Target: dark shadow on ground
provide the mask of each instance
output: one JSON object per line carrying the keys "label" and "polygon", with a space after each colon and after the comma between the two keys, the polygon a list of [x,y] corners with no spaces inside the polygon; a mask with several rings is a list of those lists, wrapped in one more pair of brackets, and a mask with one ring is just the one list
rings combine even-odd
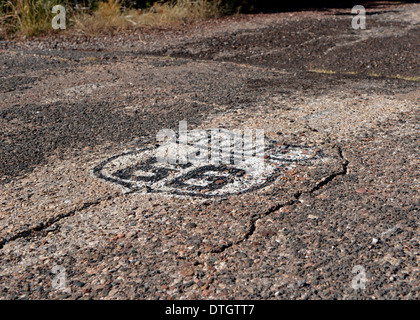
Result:
{"label": "dark shadow on ground", "polygon": [[406,1],[370,1],[344,0],[338,1],[316,0],[302,0],[286,1],[279,3],[275,3],[272,1],[258,1],[246,1],[246,4],[242,8],[244,12],[255,13],[269,13],[293,11],[311,11],[315,10],[322,11],[335,8],[340,9],[349,8],[349,9],[356,5],[361,5],[367,8],[375,8],[384,5],[397,5],[405,3],[418,3],[419,1],[410,0]]}

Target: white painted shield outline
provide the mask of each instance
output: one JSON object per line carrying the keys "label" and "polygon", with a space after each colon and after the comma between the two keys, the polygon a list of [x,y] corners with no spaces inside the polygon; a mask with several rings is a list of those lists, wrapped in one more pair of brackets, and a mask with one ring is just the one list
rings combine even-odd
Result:
{"label": "white painted shield outline", "polygon": [[214,166],[210,164],[199,166],[193,166],[190,162],[186,165],[172,164],[161,164],[154,161],[155,149],[151,147],[127,152],[109,158],[93,168],[94,175],[104,180],[115,183],[123,187],[127,192],[152,193],[159,192],[183,196],[218,197],[248,192],[262,188],[272,182],[284,172],[293,168],[298,164],[306,165],[325,158],[323,152],[317,148],[293,145],[286,145],[278,146],[271,144],[266,149],[264,172],[257,172],[254,176],[246,174],[245,169],[231,165],[224,165]]}

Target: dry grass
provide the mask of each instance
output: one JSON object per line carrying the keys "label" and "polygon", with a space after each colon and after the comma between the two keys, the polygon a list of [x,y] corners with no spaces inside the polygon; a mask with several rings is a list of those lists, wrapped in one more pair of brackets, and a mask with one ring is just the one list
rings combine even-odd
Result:
{"label": "dry grass", "polygon": [[16,33],[24,35],[34,35],[51,30],[51,22],[53,18],[52,7],[55,5],[63,3],[63,1],[57,0],[7,0],[1,2],[0,9],[0,37],[3,33],[3,37],[7,34],[12,34]]}
{"label": "dry grass", "polygon": [[147,26],[165,26],[176,25],[221,16],[221,11],[220,6],[221,0],[214,1],[200,0],[182,0],[166,3],[156,3],[151,7],[143,11],[139,10],[123,8],[120,0],[108,0],[108,2],[100,2],[97,9],[91,14],[80,14],[73,17],[72,21],[76,30],[89,34],[95,34],[105,30],[119,30]]}
{"label": "dry grass", "polygon": [[81,31],[85,33],[95,33],[104,30],[125,28],[129,25],[124,16],[121,4],[119,0],[110,0],[107,2],[99,2],[98,7],[92,14],[88,14],[83,12],[78,12],[71,18],[71,22],[74,28]]}
{"label": "dry grass", "polygon": [[124,0],[103,0],[97,3],[94,10],[88,12],[66,5],[66,0],[0,0],[0,39],[8,34],[13,36],[34,35],[52,30],[51,22],[54,16],[51,11],[52,7],[58,3],[66,6],[67,32],[80,32],[88,34],[97,34],[105,31],[129,29],[145,26],[165,26],[176,25],[221,16],[221,0],[181,0],[162,3],[157,1],[149,8],[142,11],[124,7]]}

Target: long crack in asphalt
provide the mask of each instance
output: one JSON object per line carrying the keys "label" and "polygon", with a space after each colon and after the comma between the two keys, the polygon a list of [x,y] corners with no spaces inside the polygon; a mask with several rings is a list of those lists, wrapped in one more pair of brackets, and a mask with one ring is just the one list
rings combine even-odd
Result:
{"label": "long crack in asphalt", "polygon": [[239,245],[249,239],[254,233],[256,229],[256,222],[276,212],[285,206],[289,205],[298,204],[301,196],[304,194],[310,194],[322,188],[335,179],[340,176],[347,175],[347,168],[349,164],[348,160],[343,157],[342,151],[340,146],[337,146],[338,153],[340,157],[343,161],[341,164],[343,169],[328,176],[318,183],[308,191],[304,192],[298,192],[293,195],[294,199],[283,203],[280,203],[270,208],[265,212],[261,214],[257,215],[251,217],[249,230],[247,231],[242,239],[240,239],[234,243],[230,242],[226,245],[222,245],[213,249],[212,248],[212,253],[222,253],[226,250],[235,245]]}
{"label": "long crack in asphalt", "polygon": [[[4,81],[0,86],[0,149],[0,297],[19,299],[31,298],[180,299],[325,299],[418,298],[420,293],[419,264],[418,163],[419,41],[419,4],[390,6],[369,15],[368,30],[352,30],[349,12],[301,12],[232,17],[208,22],[188,30],[147,31],[139,44],[138,34],[92,38],[82,36],[36,39],[8,46],[1,43],[0,75]],[[246,183],[236,185],[231,194],[214,193],[215,198],[203,198],[211,183],[246,180],[209,180],[209,184],[196,184],[206,179],[205,171],[175,171],[153,184],[137,180],[149,167],[138,170],[143,154],[135,152],[156,147],[152,138],[162,128],[175,129],[181,120],[188,120],[189,129],[210,129],[264,128],[268,141],[275,141],[277,146],[302,146],[298,151],[325,152],[326,157],[273,169],[248,192],[236,194]],[[71,293],[61,293],[51,287],[52,270],[58,264],[67,269]],[[136,188],[128,192],[113,179],[99,179],[91,170],[102,161],[107,163],[104,174],[112,174],[121,169],[118,179],[127,180]],[[352,267],[363,266],[368,274],[366,290],[352,289]],[[184,193],[175,195],[171,188],[179,187]],[[152,185],[158,192],[143,191]],[[175,178],[178,184],[164,186]]]}

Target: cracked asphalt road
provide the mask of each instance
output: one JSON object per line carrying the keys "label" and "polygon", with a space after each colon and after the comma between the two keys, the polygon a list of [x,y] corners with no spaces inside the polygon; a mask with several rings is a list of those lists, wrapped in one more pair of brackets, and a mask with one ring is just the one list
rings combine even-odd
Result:
{"label": "cracked asphalt road", "polygon": [[[420,298],[419,197],[419,148],[420,4],[377,6],[367,11],[367,30],[352,30],[350,9],[238,16],[208,21],[184,28],[138,32],[102,37],[60,36],[2,44],[0,59],[0,149],[0,299],[416,299]],[[282,146],[300,146],[322,151],[324,158],[308,162],[297,162],[264,187],[249,192],[212,198],[181,196],[166,193],[126,192],[120,185],[98,178],[92,171],[101,162],[126,152],[156,146],[156,132],[168,128],[176,130],[181,120],[186,120],[190,129],[223,128],[229,130],[249,128],[264,129],[266,139]],[[354,290],[355,266],[361,266],[366,274],[365,289]],[[62,288],[53,287],[53,280],[64,273],[67,279]]]}

